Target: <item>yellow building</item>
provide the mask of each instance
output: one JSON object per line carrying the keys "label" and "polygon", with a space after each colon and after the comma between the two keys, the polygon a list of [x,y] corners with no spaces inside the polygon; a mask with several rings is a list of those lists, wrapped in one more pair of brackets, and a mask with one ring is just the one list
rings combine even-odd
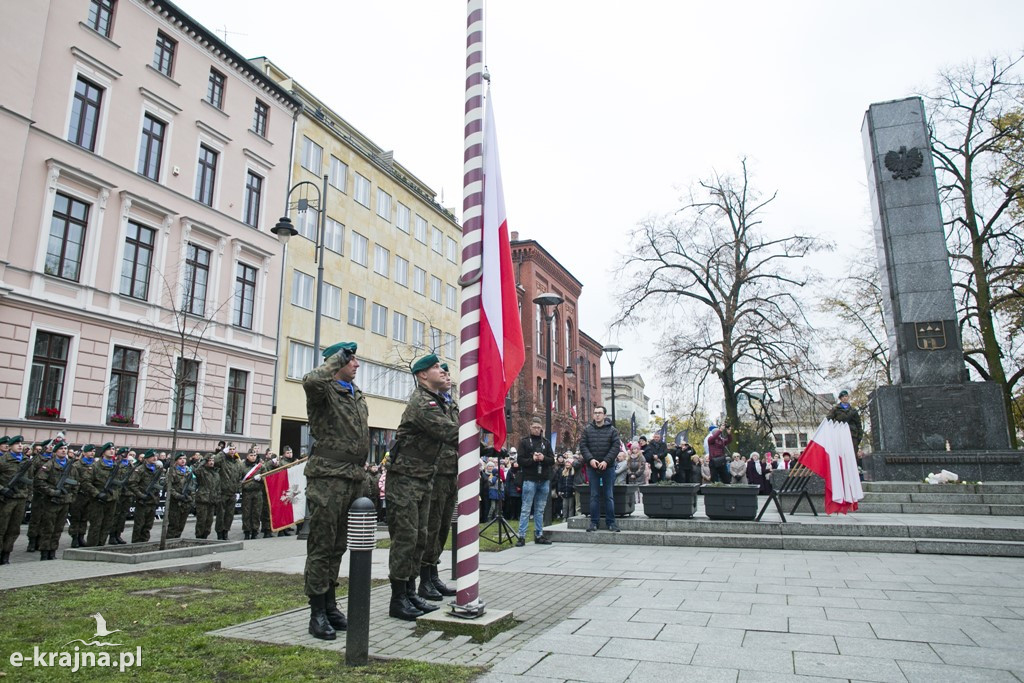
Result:
{"label": "yellow building", "polygon": [[414,383],[408,365],[416,357],[431,350],[447,361],[457,381],[460,228],[452,212],[437,204],[435,192],[394,160],[392,152],[381,149],[267,59],[253,60],[263,73],[302,102],[295,128],[288,214],[299,234],[288,243],[283,277],[276,387],[276,408],[272,422],[272,442],[278,450],[289,444],[297,453],[310,445],[301,377],[321,361],[321,352],[313,350],[317,270],[318,194],[326,184],[321,332],[321,349],[339,341],[357,341],[361,366],[356,381],[368,399],[374,459],[379,460],[392,437]]}

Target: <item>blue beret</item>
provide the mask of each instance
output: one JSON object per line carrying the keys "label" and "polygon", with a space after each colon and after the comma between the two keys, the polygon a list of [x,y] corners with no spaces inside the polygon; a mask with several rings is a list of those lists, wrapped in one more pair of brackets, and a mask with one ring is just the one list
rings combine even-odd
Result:
{"label": "blue beret", "polygon": [[437,355],[433,353],[431,353],[416,360],[411,366],[411,371],[414,375],[419,372],[430,368],[439,363],[439,359]]}
{"label": "blue beret", "polygon": [[323,357],[325,360],[330,358],[335,354],[342,351],[347,351],[350,356],[355,354],[357,350],[357,344],[354,342],[339,342],[327,348],[323,352]]}

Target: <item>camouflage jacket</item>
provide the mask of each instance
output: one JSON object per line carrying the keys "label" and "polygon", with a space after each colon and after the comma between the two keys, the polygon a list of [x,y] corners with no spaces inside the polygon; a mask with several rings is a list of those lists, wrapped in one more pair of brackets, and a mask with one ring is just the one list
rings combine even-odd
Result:
{"label": "camouflage jacket", "polygon": [[204,464],[192,470],[197,479],[198,488],[195,497],[195,501],[199,503],[214,503],[219,502],[221,498],[220,489],[220,475],[217,469],[208,467]]}
{"label": "camouflage jacket", "polygon": [[[262,491],[264,488],[262,477],[257,481],[255,475],[241,484],[241,489],[243,493],[250,493],[254,491]],[[247,461],[244,461],[243,474],[240,476],[244,476],[256,463],[251,464]],[[256,474],[263,475],[267,470],[267,465],[263,464]]]}
{"label": "camouflage jacket", "polygon": [[95,496],[98,491],[94,482],[94,468],[96,461],[87,464],[81,460],[76,462],[76,469],[71,476],[79,482],[78,495],[78,499],[80,503],[91,501]]}
{"label": "camouflage jacket", "polygon": [[[145,464],[141,464],[134,469],[127,483],[126,487],[134,498],[137,504],[153,504],[158,501],[162,484],[158,482],[150,488],[154,476],[159,477],[164,476],[164,469],[157,464],[151,472]],[[150,496],[146,496],[146,490],[150,489]]]}
{"label": "camouflage jacket", "polygon": [[[10,492],[9,498],[21,500],[28,498],[32,489],[34,471],[37,467],[28,454],[22,454],[21,462],[15,458],[13,453],[8,452],[0,456],[0,490],[6,488],[18,474],[24,464],[28,463],[23,476]],[[0,497],[1,502],[4,497]]]}
{"label": "camouflage jacket", "polygon": [[[40,466],[33,481],[34,489],[41,494],[50,498],[57,497],[56,504],[69,504],[74,501],[78,485],[75,479],[75,462],[68,457],[63,467],[55,458],[51,458]],[[72,468],[68,479],[65,483],[63,495],[58,496],[56,488],[66,467]],[[70,483],[75,480],[74,484]]]}
{"label": "camouflage jacket", "polygon": [[240,457],[234,456],[229,456],[222,452],[216,455],[215,460],[216,467],[219,471],[220,492],[222,496],[229,496],[238,493],[241,489],[241,480],[248,468]]}
{"label": "camouflage jacket", "polygon": [[848,423],[850,430],[855,449],[858,445],[862,437],[862,427],[860,415],[856,408],[851,405],[847,408],[843,408],[838,404],[830,410],[827,416],[829,420]]}
{"label": "camouflage jacket", "polygon": [[[176,465],[173,465],[168,469],[166,483],[167,487],[168,497],[180,502],[183,500],[182,491],[187,480],[191,479],[193,476],[187,466],[185,473],[179,472]],[[194,498],[194,495],[189,497]]]}
{"label": "camouflage jacket", "polygon": [[458,440],[458,414],[447,408],[442,397],[421,386],[417,386],[411,395],[398,427],[395,447],[391,454],[390,473],[430,479],[434,474],[443,448],[456,448]]}
{"label": "camouflage jacket", "polygon": [[[456,475],[458,472],[458,450],[457,441],[452,446],[445,442],[442,446],[438,460],[437,473],[444,475]],[[445,410],[455,422],[457,427],[459,422],[459,408],[456,401],[453,399],[444,403]]]}
{"label": "camouflage jacket", "polygon": [[98,498],[103,491],[112,473],[114,473],[114,479],[111,485],[102,499],[105,502],[117,501],[120,496],[120,488],[117,484],[118,480],[124,476],[119,470],[119,465],[117,461],[113,461],[112,465],[108,467],[103,463],[102,459],[97,459],[93,464],[91,469],[92,479],[92,485],[95,490],[93,495]]}
{"label": "camouflage jacket", "polygon": [[305,468],[306,478],[334,477],[360,481],[365,479],[364,465],[370,452],[370,441],[368,421],[368,408],[363,394],[354,384],[352,393],[341,386],[334,378],[341,365],[342,354],[334,354],[327,361],[303,377],[303,387],[305,391],[309,428],[316,441],[313,451]]}

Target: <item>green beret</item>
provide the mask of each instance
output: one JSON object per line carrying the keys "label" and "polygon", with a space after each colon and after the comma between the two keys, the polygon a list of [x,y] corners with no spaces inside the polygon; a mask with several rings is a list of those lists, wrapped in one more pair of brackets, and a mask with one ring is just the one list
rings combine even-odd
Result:
{"label": "green beret", "polygon": [[96,447],[97,452],[102,453],[109,449],[114,448],[115,443],[111,442],[107,442],[103,444]]}
{"label": "green beret", "polygon": [[93,444],[87,444],[82,447],[81,451],[84,453],[90,452],[94,452],[96,448],[97,447]]}
{"label": "green beret", "polygon": [[411,365],[411,372],[414,374],[431,368],[439,363],[439,357],[435,354],[431,353],[420,358]]}
{"label": "green beret", "polygon": [[52,439],[48,439],[44,441],[37,442],[33,445],[37,445],[42,447],[45,448],[51,444],[52,443]]}
{"label": "green beret", "polygon": [[157,452],[153,449],[148,449],[147,451],[143,453],[141,457],[144,459],[146,458],[153,457],[157,456]]}
{"label": "green beret", "polygon": [[188,457],[186,453],[182,451],[177,451],[174,457],[175,460],[182,457]]}
{"label": "green beret", "polygon": [[449,367],[447,363],[441,363],[441,369],[447,373],[447,372],[451,372],[449,370]]}
{"label": "green beret", "polygon": [[7,444],[9,443],[10,437],[6,435],[5,435],[1,437],[0,438],[0,445]]}
{"label": "green beret", "polygon": [[355,354],[357,350],[357,344],[354,342],[339,342],[327,348],[323,352],[323,357],[325,360],[330,358],[335,354],[342,351],[347,351],[350,356]]}
{"label": "green beret", "polygon": [[848,396],[849,394],[849,390],[844,389],[839,392],[838,397],[841,398],[844,396]]}
{"label": "green beret", "polygon": [[24,442],[24,439],[22,435],[17,435],[9,438],[8,444],[12,446],[18,443]]}
{"label": "green beret", "polygon": [[51,443],[53,451],[64,447],[68,447],[68,443],[66,441],[59,439],[54,439]]}
{"label": "green beret", "polygon": [[122,447],[118,449],[117,448],[116,454],[119,455],[124,455],[131,451],[131,447],[125,446]]}

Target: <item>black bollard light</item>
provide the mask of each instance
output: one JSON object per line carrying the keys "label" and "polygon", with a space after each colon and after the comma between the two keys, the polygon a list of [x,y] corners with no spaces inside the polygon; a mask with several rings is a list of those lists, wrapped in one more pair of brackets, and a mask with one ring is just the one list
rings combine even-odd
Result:
{"label": "black bollard light", "polygon": [[376,509],[372,501],[366,497],[361,497],[354,502],[348,512],[348,548],[350,552],[350,559],[348,593],[348,627],[346,633],[346,646],[345,661],[348,666],[366,666],[368,659],[368,653],[372,552],[376,544]]}
{"label": "black bollard light", "polygon": [[451,577],[453,581],[457,581],[457,573],[456,569],[457,563],[458,531],[458,520],[459,514],[457,503],[453,510],[451,522],[451,531],[450,536],[452,541],[451,550]]}

